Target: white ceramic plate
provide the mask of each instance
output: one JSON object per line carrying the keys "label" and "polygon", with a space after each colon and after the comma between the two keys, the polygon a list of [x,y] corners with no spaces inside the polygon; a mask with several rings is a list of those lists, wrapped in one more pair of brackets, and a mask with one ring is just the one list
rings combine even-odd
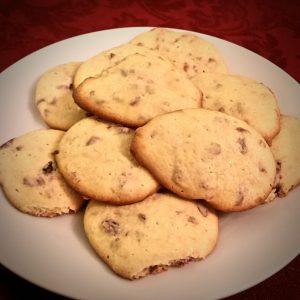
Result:
{"label": "white ceramic plate", "polygon": [[[272,203],[244,212],[223,215],[220,219],[220,238],[216,249],[206,260],[188,265],[179,269],[171,269],[167,272],[132,282],[118,277],[99,259],[89,245],[84,233],[82,223],[82,213],[76,215],[59,217],[52,219],[32,217],[21,213],[12,207],[0,192],[0,260],[3,265],[20,276],[40,286],[55,292],[72,298],[89,299],[211,299],[224,297],[236,293],[259,283],[285,266],[300,252],[300,187],[283,199],[278,199]],[[11,138],[32,130],[45,127],[33,104],[34,87],[37,79],[44,71],[60,63],[84,60],[101,51],[128,41],[133,37],[150,28],[123,28],[92,33],[65,40],[42,49],[24,58],[7,69],[1,74],[0,87],[0,145]],[[216,45],[224,55],[232,72],[249,76],[267,84],[277,95],[282,112],[300,117],[299,84],[286,73],[270,62],[252,52],[231,43],[206,35],[198,34]]]}

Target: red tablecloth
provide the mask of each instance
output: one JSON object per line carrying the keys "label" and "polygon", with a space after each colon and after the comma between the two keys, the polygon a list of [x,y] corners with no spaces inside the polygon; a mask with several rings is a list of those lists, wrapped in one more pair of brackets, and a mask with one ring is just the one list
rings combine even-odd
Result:
{"label": "red tablecloth", "polygon": [[[262,0],[230,0],[226,1],[218,0],[207,1],[203,0],[162,0],[158,1],[148,0],[93,0],[89,1],[73,0],[68,1],[60,0],[0,0],[0,71],[30,53],[38,49],[69,37],[100,30],[113,28],[137,26],[155,26],[180,28],[199,32],[222,38],[247,48],[261,55],[276,64],[300,82],[300,16],[299,11],[300,1]],[[282,270],[265,281],[243,292],[233,296],[227,299],[300,299],[300,255]],[[35,295],[41,299],[63,299],[58,296],[34,286],[1,267],[0,299],[16,299],[17,291],[31,298]]]}

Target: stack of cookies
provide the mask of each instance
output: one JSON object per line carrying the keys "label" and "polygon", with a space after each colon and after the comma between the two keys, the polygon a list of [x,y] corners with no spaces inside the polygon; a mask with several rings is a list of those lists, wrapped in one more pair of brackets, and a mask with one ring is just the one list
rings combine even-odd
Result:
{"label": "stack of cookies", "polygon": [[272,91],[262,83],[246,77],[230,73],[225,61],[214,45],[189,33],[177,32],[162,28],[155,28],[136,37],[126,44],[104,51],[81,63],[71,62],[56,67],[42,75],[36,86],[35,102],[41,116],[49,128],[35,131],[13,139],[2,145],[0,151],[0,182],[9,201],[20,211],[36,216],[50,217],[76,212],[84,206],[84,229],[90,243],[97,253],[116,273],[125,278],[135,279],[207,257],[215,248],[218,238],[218,212],[238,212],[272,201],[278,196],[283,197],[300,182],[300,121],[294,117],[281,115],[276,98]]}

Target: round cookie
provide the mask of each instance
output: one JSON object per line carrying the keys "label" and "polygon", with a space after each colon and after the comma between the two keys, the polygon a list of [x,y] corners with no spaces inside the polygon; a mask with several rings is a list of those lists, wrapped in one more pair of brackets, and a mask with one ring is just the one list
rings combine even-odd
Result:
{"label": "round cookie", "polygon": [[99,53],[83,62],[79,67],[76,72],[73,80],[73,84],[76,89],[85,79],[92,77],[97,77],[102,74],[103,71],[113,66],[121,61],[128,56],[136,53],[148,56],[148,55],[152,56],[154,55],[159,56],[159,53],[150,50],[146,48],[140,47],[130,44],[125,44],[118,46]]}
{"label": "round cookie", "polygon": [[71,62],[65,64],[59,65],[44,73],[39,79],[36,85],[35,98],[35,103],[44,121],[50,128],[62,130],[66,130],[81,119],[87,116],[87,113],[80,108],[74,101],[72,96],[73,90],[73,84],[72,86],[73,77],[80,63],[76,62]]}
{"label": "round cookie", "polygon": [[279,197],[283,197],[287,195],[290,190],[299,185],[300,181],[300,121],[298,118],[290,116],[284,116],[282,115],[280,120],[281,122],[281,129],[278,135],[273,139],[271,147],[272,152],[277,163],[277,173],[276,191]]}
{"label": "round cookie", "polygon": [[63,131],[48,129],[44,129],[31,132],[19,137],[10,140],[0,147],[0,182],[7,199],[19,210],[30,215],[48,217],[52,217],[64,214],[74,213],[80,209],[84,202],[81,196],[69,187],[64,180],[56,166],[55,157],[58,148],[58,144],[64,133]]}
{"label": "round cookie", "polygon": [[184,108],[193,108],[201,106],[201,102],[202,94],[186,76],[184,73],[178,70],[167,60],[161,57],[138,54],[133,54],[128,56],[112,67],[106,70],[99,76],[95,78],[88,78],[74,90],[73,96],[77,104],[86,110],[107,120],[128,126],[137,127],[142,125],[157,115]]}
{"label": "round cookie", "polygon": [[125,204],[140,201],[157,190],[159,186],[156,180],[142,167],[138,164],[130,152],[130,145],[134,134],[134,130],[114,124],[101,121],[94,118],[85,118],[77,123],[68,130],[62,139],[59,145],[59,152],[56,157],[59,168],[68,183],[76,190],[85,196],[92,199],[115,204]]}
{"label": "round cookie", "polygon": [[202,106],[207,109],[220,111],[245,121],[259,132],[266,140],[270,145],[272,138],[280,131],[280,113],[276,98],[270,89],[262,83],[256,81],[242,76],[225,74],[201,73],[203,74],[198,74],[192,78],[193,83],[203,92],[203,99]]}
{"label": "round cookie", "polygon": [[224,60],[224,59],[218,50],[213,44],[190,33],[175,31],[164,28],[155,28],[147,32],[142,33],[130,41],[131,44],[149,48],[157,51],[166,58],[170,60],[177,68],[184,71],[190,77],[203,72],[208,72],[227,73],[228,69]]}
{"label": "round cookie", "polygon": [[113,271],[123,277],[132,280],[167,270],[171,266],[181,266],[189,262],[205,258],[214,250],[218,237],[218,218],[214,211],[199,202],[184,200],[172,194],[161,194],[157,193],[148,197],[144,201],[130,205],[118,206],[112,206],[93,201],[89,202],[84,215],[84,226],[85,232],[94,250]]}
{"label": "round cookie", "polygon": [[276,165],[271,150],[261,135],[243,121],[220,112],[201,109],[188,109],[170,113],[154,118],[145,125],[137,129],[132,144],[131,149],[134,155],[141,164],[147,168],[162,185],[182,197],[192,199],[206,199],[213,207],[223,211],[239,211],[254,207],[266,201],[270,201],[269,195],[275,179]]}

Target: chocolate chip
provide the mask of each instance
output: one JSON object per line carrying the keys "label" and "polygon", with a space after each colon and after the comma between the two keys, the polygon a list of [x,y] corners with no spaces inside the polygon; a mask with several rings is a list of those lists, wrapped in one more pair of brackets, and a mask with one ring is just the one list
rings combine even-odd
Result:
{"label": "chocolate chip", "polygon": [[195,217],[191,216],[188,217],[188,222],[195,224],[198,224],[198,222]]}
{"label": "chocolate chip", "polygon": [[54,151],[50,154],[55,155],[59,154],[59,150],[56,150]]}
{"label": "chocolate chip", "polygon": [[183,69],[186,73],[187,72],[189,68],[189,66],[187,62],[184,62]]}
{"label": "chocolate chip", "polygon": [[54,162],[53,161],[49,161],[42,169],[43,173],[45,174],[49,174],[54,171],[56,170],[56,166]]}
{"label": "chocolate chip", "polygon": [[30,178],[27,177],[23,178],[23,184],[31,187],[41,186],[45,184],[45,182],[43,178],[42,177]]}
{"label": "chocolate chip", "polygon": [[93,137],[90,137],[88,141],[86,142],[86,146],[87,146],[91,145],[95,143],[99,140],[100,140],[100,137],[95,136],[91,136]]}
{"label": "chocolate chip", "polygon": [[238,193],[237,199],[235,203],[235,206],[239,206],[243,203],[244,197],[244,193],[243,195],[242,191],[239,190]]}
{"label": "chocolate chip", "polygon": [[222,152],[221,145],[217,143],[212,142],[209,147],[209,152],[215,155],[219,155]]}
{"label": "chocolate chip", "polygon": [[127,77],[128,74],[127,73],[124,69],[120,69],[121,75],[125,77]]}
{"label": "chocolate chip", "polygon": [[115,235],[114,236],[120,233],[120,228],[119,223],[112,219],[106,219],[102,222],[102,226],[105,232],[111,235]]}
{"label": "chocolate chip", "polygon": [[181,170],[175,167],[173,170],[172,177],[173,178],[171,178],[174,183],[178,184],[182,181],[183,173]]}
{"label": "chocolate chip", "polygon": [[126,134],[130,133],[130,128],[126,127],[118,127],[118,129],[119,133],[123,133]]}
{"label": "chocolate chip", "polygon": [[197,207],[199,211],[203,217],[207,217],[208,215],[208,209],[205,207],[201,205],[197,205]]}
{"label": "chocolate chip", "polygon": [[241,127],[237,127],[236,129],[237,131],[242,133],[246,132],[250,132],[246,129]]}
{"label": "chocolate chip", "polygon": [[138,215],[138,219],[143,222],[147,221],[146,220],[146,215],[142,213],[139,213]]}
{"label": "chocolate chip", "polygon": [[277,160],[276,163],[276,171],[278,174],[281,170],[281,161]]}
{"label": "chocolate chip", "polygon": [[246,154],[248,151],[248,149],[246,145],[245,138],[238,138],[238,142],[240,146],[240,151],[242,154]]}
{"label": "chocolate chip", "polygon": [[111,59],[116,55],[114,53],[110,53],[109,56],[110,60]]}
{"label": "chocolate chip", "polygon": [[141,98],[141,97],[138,96],[134,98],[129,104],[132,106],[134,106],[140,102]]}

